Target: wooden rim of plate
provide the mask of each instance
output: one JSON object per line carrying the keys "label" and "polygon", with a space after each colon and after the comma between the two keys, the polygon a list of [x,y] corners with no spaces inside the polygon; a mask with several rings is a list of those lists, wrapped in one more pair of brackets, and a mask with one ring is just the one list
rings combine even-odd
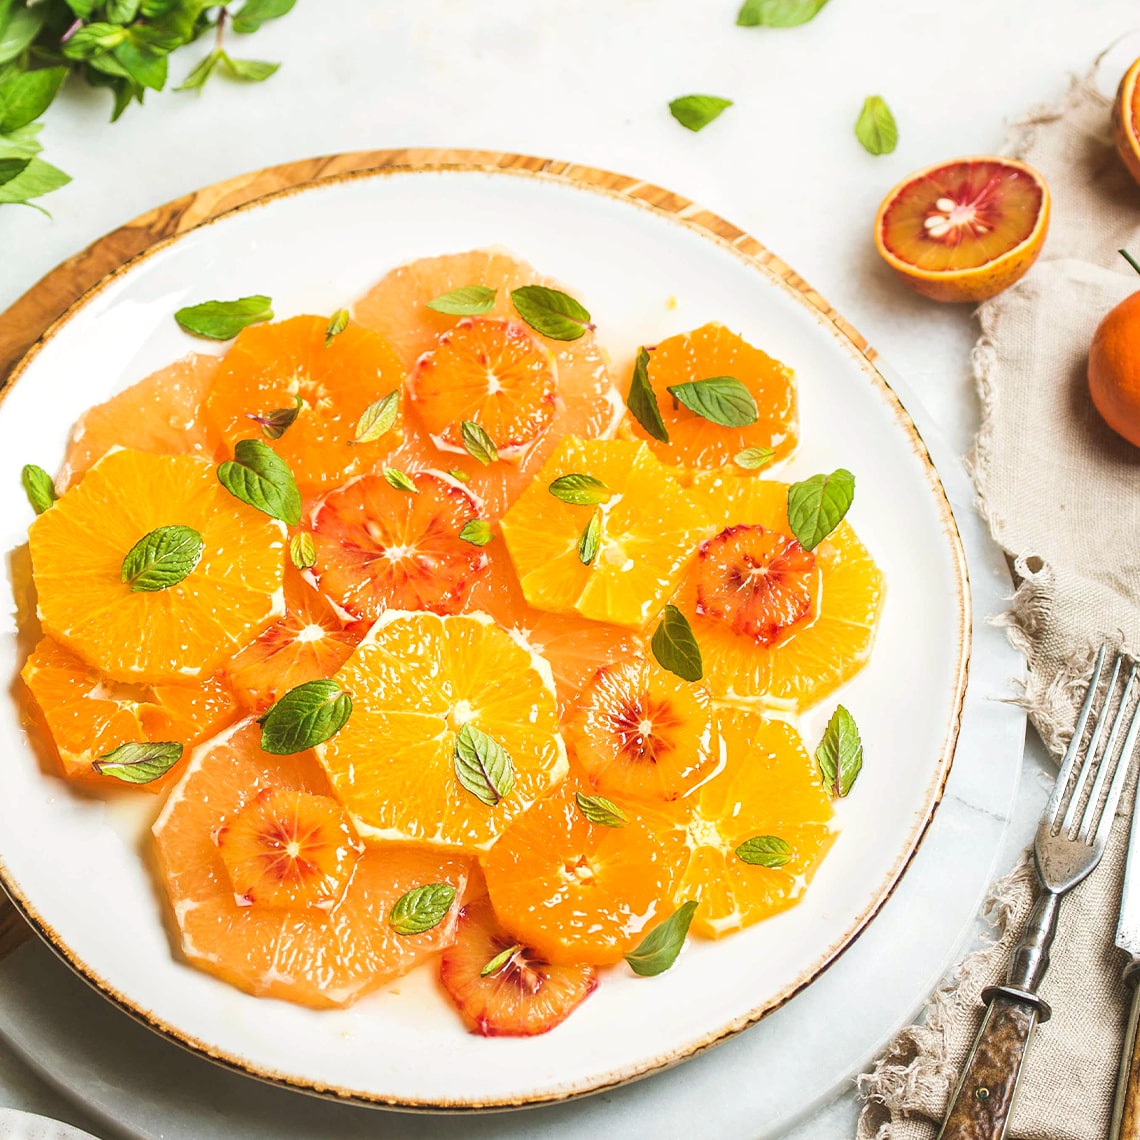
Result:
{"label": "wooden rim of plate", "polygon": [[267,1071],[240,1057],[225,1055],[141,1010],[78,959],[13,883],[0,860],[0,882],[11,901],[0,898],[0,959],[35,932],[86,981],[127,1014],[176,1043],[236,1071],[281,1086],[364,1105],[443,1110],[537,1106],[611,1088],[690,1057],[736,1034],[786,1003],[819,976],[854,941],[889,898],[920,847],[944,791],[956,746],[965,696],[971,641],[969,578],[962,543],[944,487],[917,427],[875,364],[877,354],[862,335],[790,267],[747,232],[678,194],[635,178],[569,162],[501,152],[463,149],[408,148],[345,153],[301,160],[261,169],[199,189],[158,207],[107,234],[52,270],[0,315],[0,398],[72,308],[133,262],[191,230],[244,207],[312,186],[369,175],[447,170],[499,172],[544,178],[603,193],[667,216],[735,252],[800,299],[854,354],[871,381],[891,402],[897,423],[906,433],[938,504],[958,574],[959,627],[958,664],[954,698],[937,770],[928,789],[925,809],[882,889],[823,959],[804,970],[794,984],[745,1016],[670,1056],[601,1077],[589,1086],[554,1094],[483,1102],[412,1102],[343,1089],[320,1087],[290,1075]]}

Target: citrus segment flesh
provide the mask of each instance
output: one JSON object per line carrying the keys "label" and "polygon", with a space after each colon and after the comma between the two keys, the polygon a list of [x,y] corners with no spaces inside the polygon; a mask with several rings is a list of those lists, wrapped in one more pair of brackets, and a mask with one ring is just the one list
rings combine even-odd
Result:
{"label": "citrus segment flesh", "polygon": [[599,669],[565,719],[565,735],[568,751],[597,791],[608,797],[628,797],[651,802],[677,799],[711,774],[721,762],[721,742],[715,730],[710,693],[705,686],[685,681],[645,657],[633,657]]}
{"label": "citrus segment flesh", "polygon": [[[720,467],[727,464],[738,474],[748,474],[740,467],[731,467],[732,458],[743,449],[754,447],[772,448],[772,463],[788,457],[795,448],[798,436],[796,390],[792,371],[721,324],[711,322],[695,330],[666,339],[649,351],[648,377],[669,437],[668,443],[650,436],[631,414],[623,420],[622,435],[646,441],[656,456],[666,463],[700,467]],[[714,423],[685,407],[668,392],[669,386],[727,375],[741,382],[755,401],[758,414],[756,422],[742,427],[728,427]]]}
{"label": "citrus segment flesh", "polygon": [[1127,70],[1119,85],[1112,114],[1114,143],[1120,156],[1136,183],[1140,186],[1140,59],[1137,59]]}
{"label": "citrus segment flesh", "polygon": [[[532,949],[515,943],[499,924],[486,896],[467,903],[460,913],[456,940],[441,957],[440,979],[470,1031],[485,1036],[532,1036],[548,1031],[563,1021],[597,986],[597,972],[589,965],[553,965]],[[484,977],[483,970],[499,956],[514,948],[512,953],[495,972]]]}
{"label": "citrus segment flesh", "polygon": [[480,517],[480,504],[463,485],[437,472],[419,471],[408,474],[416,491],[398,490],[382,475],[364,475],[327,495],[312,513],[312,528],[317,560],[313,567],[321,592],[356,618],[374,620],[388,609],[424,609],[449,614],[459,610],[475,581],[485,570],[489,559],[482,549],[458,537],[466,524]]}
{"label": "citrus segment flesh", "polygon": [[[800,900],[833,840],[831,800],[795,729],[781,721],[770,721],[739,709],[720,709],[718,726],[728,748],[726,768],[678,806],[689,812],[685,823],[690,852],[688,865],[677,882],[675,900],[699,899],[692,926],[694,932],[714,939],[754,923],[790,907]],[[774,836],[790,846],[790,857],[784,865],[771,867],[746,863],[735,851],[749,839]]]}
{"label": "citrus segment flesh", "polygon": [[[707,545],[708,557],[689,570],[673,602],[690,621],[702,654],[705,678],[715,698],[748,704],[760,701],[777,708],[802,709],[823,699],[856,674],[869,659],[885,595],[883,574],[846,521],[813,550],[815,580],[811,609],[768,641],[768,630],[761,625],[762,639],[734,628],[732,611],[725,617],[701,612],[698,592],[702,582],[715,582],[717,566],[714,560],[722,551]],[[692,489],[721,529],[745,526],[783,537],[788,549],[793,538],[787,517],[787,484],[761,479],[744,480],[710,472],[697,476]],[[727,558],[719,564],[726,594],[733,580],[735,560]],[[776,622],[789,615],[777,606],[761,615]]]}
{"label": "citrus segment flesh", "polygon": [[[367,837],[407,840],[474,851],[489,846],[510,822],[562,779],[568,766],[558,727],[556,698],[548,666],[483,615],[438,616],[433,614],[389,611],[375,624],[335,678],[353,699],[353,712],[346,726],[317,752],[339,796]],[[459,783],[455,764],[457,737],[466,724],[490,736],[509,755],[514,782],[492,807]]]}
{"label": "citrus segment flesh", "polygon": [[212,460],[219,459],[222,448],[221,438],[204,415],[203,407],[210,384],[220,362],[219,356],[192,354],[147,377],[102,403],[89,408],[78,420],[71,431],[64,463],[58,483],[63,491],[77,482],[92,465],[112,448],[123,447],[160,454],[191,454]]}
{"label": "citrus segment flesh", "polygon": [[453,940],[458,905],[433,929],[414,936],[398,936],[387,921],[392,907],[411,888],[434,882],[449,882],[461,897],[469,873],[464,860],[422,850],[370,845],[360,857],[342,895],[330,908],[240,905],[215,836],[266,789],[299,792],[327,798],[330,788],[311,752],[281,758],[262,752],[257,724],[249,721],[196,748],[180,782],[172,790],[154,830],[161,879],[167,891],[183,954],[195,965],[253,995],[279,998],[318,1008],[344,1006],[431,957]]}
{"label": "citrus segment flesh", "polygon": [[[29,538],[41,620],[45,631],[114,680],[144,683],[187,683],[213,673],[223,660],[247,644],[283,612],[282,594],[284,526],[233,497],[218,483],[213,465],[193,456],[161,456],[127,449],[106,454],[79,483],[30,525]],[[156,529],[174,524],[194,528],[205,542],[201,559],[187,577],[166,589],[136,592],[120,579],[123,559],[141,538]]]}
{"label": "citrus segment flesh", "polygon": [[1026,164],[1001,156],[960,159],[915,172],[889,192],[881,205],[875,223],[875,243],[886,263],[916,291],[939,301],[977,301],[989,298],[1023,276],[1038,256],[1048,228],[1051,198],[1043,177]]}
{"label": "citrus segment flesh", "polygon": [[436,446],[446,450],[465,453],[460,428],[462,421],[474,421],[485,430],[503,459],[519,455],[549,427],[555,411],[556,376],[551,352],[519,322],[481,319],[465,319],[441,335],[435,347],[419,358],[409,376],[409,390],[413,406]]}
{"label": "citrus segment flesh", "polygon": [[[576,612],[591,619],[639,629],[658,611],[711,527],[698,497],[686,494],[670,469],[659,462],[644,444],[627,441],[584,440],[572,437],[564,441],[502,520],[502,533],[527,600],[534,607],[559,613]],[[579,555],[579,540],[596,507],[564,503],[550,494],[548,487],[555,479],[574,472],[601,479],[611,496],[600,508],[603,514],[599,550],[591,565],[584,565]]]}
{"label": "citrus segment flesh", "polygon": [[[239,710],[229,685],[218,675],[197,684],[147,686],[115,683],[48,636],[42,639],[20,672],[43,716],[66,776],[107,782],[107,777],[98,775],[91,764],[126,742],[180,742],[187,749],[234,719]],[[139,786],[155,792],[168,785],[167,778]]]}
{"label": "citrus segment flesh", "polygon": [[[392,428],[374,441],[354,443],[358,421],[368,407],[402,385],[404,369],[385,340],[370,331],[351,324],[327,343],[328,318],[303,315],[283,321],[254,325],[240,332],[214,376],[205,410],[230,450],[239,439],[262,438],[289,465],[301,490],[323,490],[378,466],[402,439],[402,422],[399,414]],[[277,440],[265,438],[256,419],[284,409],[294,409],[299,398],[303,403],[294,421]]]}
{"label": "citrus segment flesh", "polygon": [[687,854],[682,833],[668,825],[656,826],[619,803],[629,820],[621,829],[590,824],[577,805],[575,792],[591,793],[589,783],[573,777],[515,821],[494,846],[480,860],[496,915],[509,933],[554,964],[588,963],[600,965],[618,962],[648,928],[672,910],[672,891]]}
{"label": "citrus segment flesh", "polygon": [[305,682],[330,676],[338,670],[367,630],[363,623],[345,621],[329,602],[298,571],[286,566],[284,581],[285,612],[281,620],[270,626],[226,664],[225,671],[235,692],[249,708],[260,711],[291,689]]}

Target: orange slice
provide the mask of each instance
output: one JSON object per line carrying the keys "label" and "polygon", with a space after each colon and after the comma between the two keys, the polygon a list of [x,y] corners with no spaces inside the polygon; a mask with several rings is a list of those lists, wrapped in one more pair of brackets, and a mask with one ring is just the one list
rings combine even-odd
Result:
{"label": "orange slice", "polygon": [[222,440],[203,414],[203,403],[221,359],[212,355],[192,354],[152,374],[103,403],[90,407],[77,421],[70,434],[65,460],[58,482],[63,491],[78,481],[92,465],[112,448],[125,447],[160,454],[191,454],[212,460],[220,458]]}
{"label": "orange slice", "polygon": [[259,726],[245,722],[195,750],[180,782],[174,787],[154,828],[159,867],[184,956],[193,964],[254,995],[280,998],[316,1008],[345,1006],[434,955],[453,940],[458,904],[433,928],[419,935],[398,935],[389,924],[390,909],[408,890],[443,881],[463,895],[469,870],[464,860],[422,850],[371,845],[360,857],[339,898],[328,907],[303,905],[287,907],[235,898],[234,883],[215,837],[235,824],[264,791],[290,793],[294,803],[305,802],[295,792],[311,797],[329,797],[328,783],[310,752],[280,758],[261,751]]}
{"label": "orange slice", "polygon": [[[223,660],[244,646],[282,614],[284,526],[230,495],[218,482],[213,464],[192,456],[163,456],[121,449],[105,455],[78,484],[30,525],[29,538],[40,617],[45,631],[113,679],[147,684],[184,683],[212,674]],[[152,592],[135,592],[120,579],[124,556],[147,533],[168,525],[183,525],[198,531],[205,542],[202,557],[188,577],[172,587]]]}
{"label": "orange slice", "polygon": [[[648,377],[670,439],[666,443],[653,438],[630,413],[623,420],[621,435],[645,441],[662,462],[698,467],[723,467],[742,476],[749,473],[731,462],[742,449],[757,447],[772,448],[772,463],[788,457],[795,448],[798,436],[796,391],[792,370],[753,346],[721,324],[711,322],[691,332],[666,339],[649,351]],[[740,380],[757,404],[757,422],[743,427],[724,427],[701,417],[676,400],[666,389],[685,382],[727,376]]]}
{"label": "orange slice", "polygon": [[[502,519],[502,533],[527,600],[535,608],[561,613],[577,612],[590,619],[636,628],[643,626],[661,607],[710,528],[699,498],[684,491],[671,470],[660,463],[644,444],[622,441],[583,440],[571,437],[560,445],[530,486]],[[549,486],[556,478],[573,473],[590,475],[604,483],[611,497],[600,508],[603,514],[599,550],[591,565],[582,564],[578,542],[596,507],[565,504],[550,493]]]}
{"label": "orange slice", "polygon": [[[388,611],[377,622],[335,678],[353,698],[353,715],[339,733],[317,749],[337,793],[367,837],[409,840],[472,851],[488,847],[516,816],[563,779],[567,765],[549,667],[483,615],[440,617],[435,614]],[[492,807],[462,785],[456,771],[457,737],[467,724],[490,736],[510,757],[514,783]]]}
{"label": "orange slice", "polygon": [[[831,800],[795,729],[781,721],[770,721],[741,710],[723,709],[718,713],[719,729],[728,748],[725,769],[677,806],[689,810],[685,823],[690,852],[688,865],[678,880],[674,896],[677,903],[694,898],[700,900],[691,925],[694,932],[716,939],[795,905],[801,899],[834,838]],[[767,866],[748,863],[736,854],[737,848],[750,839],[775,837],[791,848],[770,861],[783,865]]]}
{"label": "orange slice", "polygon": [[285,569],[284,588],[285,614],[281,620],[270,626],[226,664],[225,671],[236,693],[250,709],[261,711],[291,689],[307,681],[330,676],[338,670],[367,630],[361,623],[346,622],[327,600],[298,572],[290,566]]}
{"label": "orange slice", "polygon": [[[776,562],[763,566],[765,574],[750,578],[743,598],[738,590],[741,578],[758,568],[746,566],[738,545],[713,539],[702,547],[701,556],[687,574],[674,601],[690,621],[702,653],[705,679],[716,698],[750,704],[759,701],[782,709],[803,709],[827,697],[859,671],[870,657],[885,594],[883,575],[848,523],[843,523],[805,559],[787,521],[787,484],[760,479],[740,479],[711,472],[696,477],[691,493],[703,503],[717,527],[751,538],[761,529],[760,547],[742,550],[747,557],[775,542],[782,552]],[[810,609],[802,611],[805,592],[811,596]]]}
{"label": "orange slice", "polygon": [[285,321],[254,325],[240,332],[213,379],[205,410],[229,448],[245,437],[265,438],[253,417],[295,407],[298,397],[303,401],[302,410],[280,438],[266,441],[289,465],[301,490],[323,490],[378,466],[402,438],[401,418],[378,440],[355,444],[356,427],[363,412],[373,403],[401,386],[405,370],[384,340],[370,331],[351,324],[327,343],[328,318],[301,315]]}
{"label": "orange slice", "polygon": [[876,248],[890,267],[916,291],[937,301],[974,302],[990,298],[1022,277],[1035,261],[1045,240],[1050,215],[1050,194],[1042,175],[1026,164],[1001,156],[962,158],[919,170],[893,188],[882,202],[875,223]]}
{"label": "orange slice", "polygon": [[722,759],[722,746],[714,727],[710,692],[704,685],[688,683],[644,657],[634,657],[599,669],[565,720],[565,739],[571,756],[597,789],[606,796],[664,802],[682,796],[711,774]]}
{"label": "orange slice", "polygon": [[1117,151],[1135,181],[1140,185],[1140,59],[1136,59],[1127,70],[1118,87],[1112,115],[1114,140]]}
{"label": "orange slice", "polygon": [[312,529],[317,559],[313,570],[322,593],[354,617],[374,620],[388,609],[425,609],[440,613],[456,612],[489,562],[484,550],[459,537],[466,524],[480,517],[480,504],[464,486],[439,472],[419,471],[408,473],[416,491],[398,490],[382,475],[363,476],[326,496],[312,513]]}
{"label": "orange slice", "polygon": [[[187,748],[220,729],[237,715],[238,707],[231,690],[221,676],[210,677],[200,684],[144,686],[112,681],[51,638],[43,637],[20,672],[42,714],[67,777],[96,780],[106,785],[109,777],[97,775],[91,764],[126,742],[179,742]],[[159,780],[141,786],[152,792],[163,789],[169,781]]]}
{"label": "orange slice", "polygon": [[474,421],[488,433],[502,459],[518,456],[549,427],[555,412],[556,377],[551,352],[520,322],[466,318],[441,335],[435,347],[420,357],[411,372],[408,383],[412,403],[437,448],[466,454],[460,431],[462,421]]}
{"label": "orange slice", "polygon": [[655,922],[671,913],[673,888],[687,855],[682,831],[663,824],[653,824],[620,804],[629,821],[620,829],[591,824],[578,807],[575,792],[590,793],[589,783],[572,778],[513,823],[481,861],[494,911],[509,933],[553,964],[593,963],[599,965],[617,962]]}

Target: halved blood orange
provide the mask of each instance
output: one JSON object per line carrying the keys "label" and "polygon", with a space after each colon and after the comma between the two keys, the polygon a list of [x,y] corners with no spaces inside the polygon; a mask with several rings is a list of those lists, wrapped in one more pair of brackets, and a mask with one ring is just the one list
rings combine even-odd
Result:
{"label": "halved blood orange", "polygon": [[556,377],[552,353],[520,322],[468,317],[441,335],[435,347],[421,356],[409,375],[409,393],[413,405],[437,448],[465,454],[460,423],[471,420],[485,429],[503,460],[519,456],[549,427],[555,412]]}
{"label": "halved blood orange", "polygon": [[990,298],[1022,277],[1036,260],[1046,236],[1050,212],[1050,194],[1044,178],[1029,165],[1001,156],[965,158],[928,167],[907,177],[887,194],[880,207],[875,222],[875,246],[888,265],[916,291],[937,301],[974,302]]}
{"label": "halved blood orange", "polygon": [[354,617],[373,621],[388,609],[456,613],[489,560],[483,549],[458,537],[466,524],[480,517],[480,503],[463,485],[439,472],[419,471],[408,474],[415,491],[397,489],[382,475],[364,475],[325,496],[312,513],[312,530],[317,558],[313,570],[322,593]]}
{"label": "halved blood orange", "polygon": [[1140,59],[1136,59],[1127,70],[1118,88],[1112,116],[1114,141],[1119,154],[1135,181],[1140,185]]}
{"label": "halved blood orange", "polygon": [[[316,875],[293,876],[298,867],[289,858],[282,863],[272,846],[284,833],[303,855],[302,832],[346,842],[335,819],[329,784],[311,752],[276,757],[261,750],[259,725],[248,720],[196,748],[154,827],[160,877],[167,893],[183,954],[191,963],[254,995],[279,998],[318,1008],[344,1006],[437,953],[454,939],[458,901],[436,927],[417,935],[398,935],[388,921],[392,906],[410,889],[440,881],[454,886],[458,900],[465,890],[469,866],[464,859],[419,849],[369,844],[346,880],[343,863],[322,852],[321,863],[333,870],[322,879],[335,899],[310,906]],[[254,898],[235,897],[235,884],[217,839],[234,826],[264,850],[269,857],[261,869],[246,864],[237,879],[244,884],[253,869]],[[266,820],[264,810],[243,816],[261,797],[262,809],[277,804],[280,818]],[[267,898],[259,900],[257,886],[273,888],[275,869],[285,873]]]}

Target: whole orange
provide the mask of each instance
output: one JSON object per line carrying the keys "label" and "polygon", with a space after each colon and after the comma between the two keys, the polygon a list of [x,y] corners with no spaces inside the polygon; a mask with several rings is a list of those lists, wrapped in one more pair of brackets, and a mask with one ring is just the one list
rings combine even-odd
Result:
{"label": "whole orange", "polygon": [[1140,446],[1140,291],[1123,300],[1103,318],[1095,332],[1089,350],[1088,373],[1089,390],[1097,410],[1112,429],[1135,445]]}

